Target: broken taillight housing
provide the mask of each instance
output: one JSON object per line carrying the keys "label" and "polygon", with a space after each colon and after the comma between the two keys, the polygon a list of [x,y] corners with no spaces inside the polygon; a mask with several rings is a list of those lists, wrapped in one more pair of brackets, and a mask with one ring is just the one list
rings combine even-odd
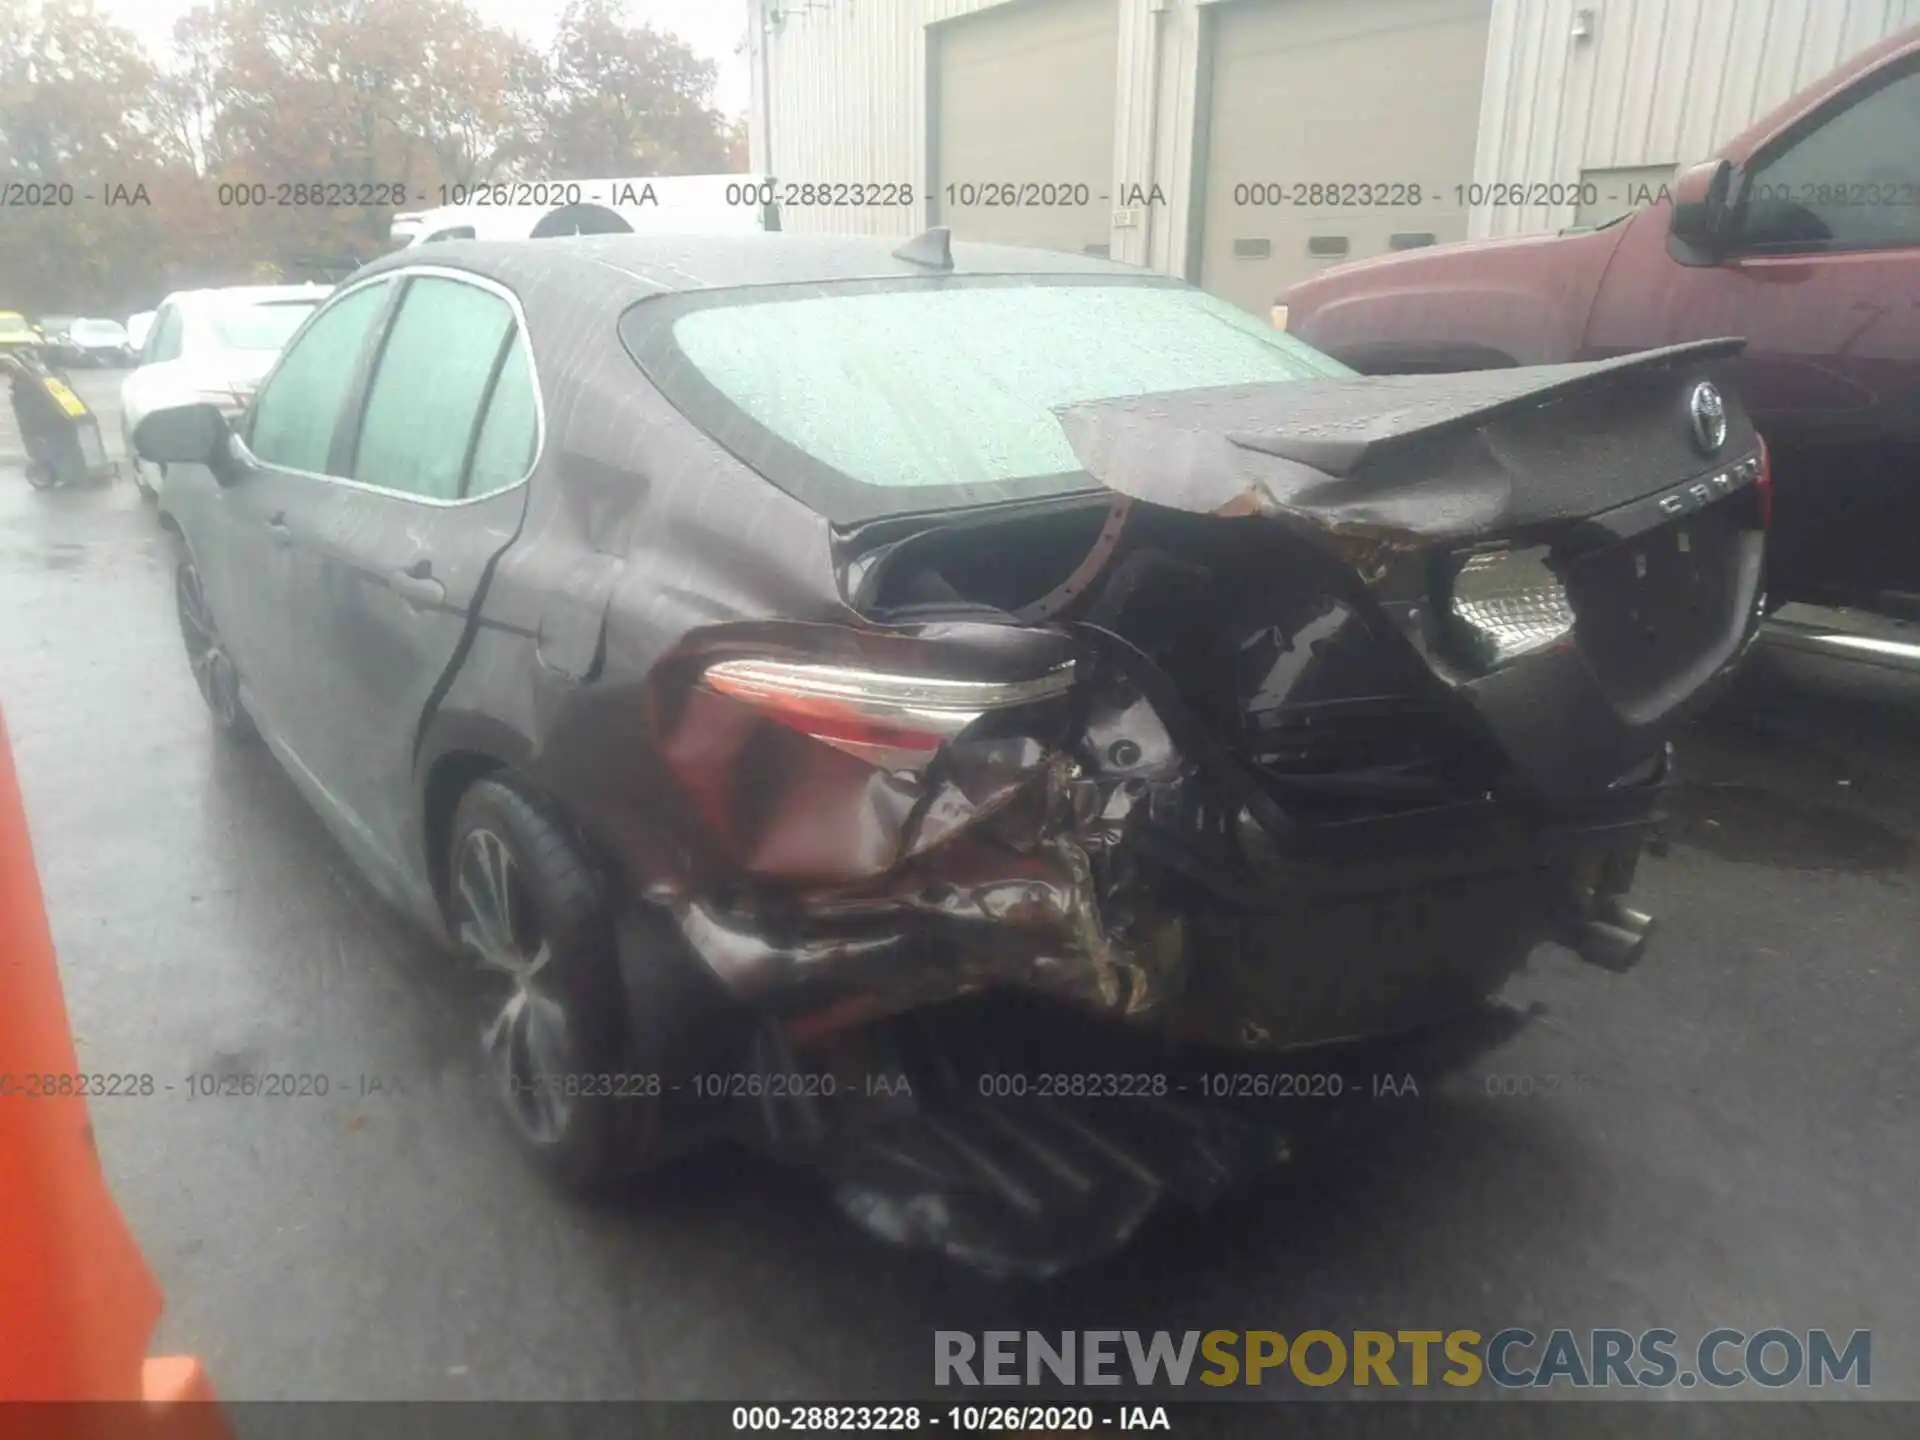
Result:
{"label": "broken taillight housing", "polygon": [[945,678],[805,662],[740,658],[716,663],[703,672],[702,683],[711,690],[750,705],[768,719],[864,759],[890,766],[923,764],[944,744],[986,715],[1064,695],[1074,682],[1071,662],[1030,680],[990,681]]}
{"label": "broken taillight housing", "polygon": [[1556,643],[1572,632],[1575,618],[1565,586],[1548,564],[1546,546],[1521,550],[1495,549],[1477,551],[1464,556],[1448,587],[1448,610],[1467,646],[1484,666],[1492,667]]}

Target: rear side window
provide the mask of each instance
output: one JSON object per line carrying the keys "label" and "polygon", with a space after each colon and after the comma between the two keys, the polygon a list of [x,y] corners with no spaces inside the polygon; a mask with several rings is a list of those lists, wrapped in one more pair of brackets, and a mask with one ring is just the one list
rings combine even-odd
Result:
{"label": "rear side window", "polygon": [[390,282],[379,281],[352,292],[324,311],[287,351],[274,374],[251,408],[247,445],[261,461],[280,467],[326,475],[335,428],[361,359],[368,332],[385,302]]}
{"label": "rear side window", "polygon": [[464,493],[469,497],[485,495],[513,485],[526,476],[534,457],[538,434],[537,402],[524,340],[516,338],[502,368],[475,446],[472,463]]}
{"label": "rear side window", "polygon": [[353,476],[363,483],[432,499],[458,499],[461,473],[502,347],[514,329],[515,317],[507,302],[492,292],[461,281],[425,275],[411,279],[381,353],[362,421]]}

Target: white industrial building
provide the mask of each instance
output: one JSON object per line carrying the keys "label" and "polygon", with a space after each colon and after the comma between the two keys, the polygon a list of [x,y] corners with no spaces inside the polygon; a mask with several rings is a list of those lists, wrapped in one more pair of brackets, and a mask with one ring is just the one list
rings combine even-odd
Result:
{"label": "white industrial building", "polygon": [[800,198],[860,204],[784,204],[785,228],[906,235],[944,223],[958,236],[1090,251],[1188,278],[1261,314],[1284,287],[1328,264],[1434,241],[1555,229],[1609,218],[1843,59],[1920,20],[1919,0],[749,0],[754,93],[750,122],[753,171],[828,188]]}

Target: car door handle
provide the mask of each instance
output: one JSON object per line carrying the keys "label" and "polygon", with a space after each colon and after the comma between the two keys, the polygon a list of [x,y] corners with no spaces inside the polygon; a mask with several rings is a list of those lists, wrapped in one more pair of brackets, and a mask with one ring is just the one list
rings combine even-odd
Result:
{"label": "car door handle", "polygon": [[445,586],[432,576],[431,560],[421,556],[392,578],[393,589],[411,606],[417,609],[433,608],[443,604],[445,597]]}
{"label": "car door handle", "polygon": [[282,510],[271,513],[265,523],[266,527],[275,542],[284,545],[290,542],[290,531],[286,519],[286,512]]}

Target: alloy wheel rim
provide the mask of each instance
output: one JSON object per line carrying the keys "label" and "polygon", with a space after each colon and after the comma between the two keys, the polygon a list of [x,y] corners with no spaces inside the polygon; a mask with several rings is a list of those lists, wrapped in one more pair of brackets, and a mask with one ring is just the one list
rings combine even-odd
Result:
{"label": "alloy wheel rim", "polygon": [[182,632],[191,668],[206,703],[223,724],[232,724],[238,715],[237,689],[232,664],[205,600],[197,572],[190,564],[180,570],[177,581],[178,608]]}
{"label": "alloy wheel rim", "polygon": [[568,1015],[553,987],[551,944],[542,932],[519,867],[507,842],[493,830],[481,828],[470,831],[461,844],[455,869],[457,937],[475,964],[480,983],[481,1043],[484,1056],[517,1124],[537,1144],[552,1144],[566,1128],[574,1101],[559,1090],[570,1052]]}

